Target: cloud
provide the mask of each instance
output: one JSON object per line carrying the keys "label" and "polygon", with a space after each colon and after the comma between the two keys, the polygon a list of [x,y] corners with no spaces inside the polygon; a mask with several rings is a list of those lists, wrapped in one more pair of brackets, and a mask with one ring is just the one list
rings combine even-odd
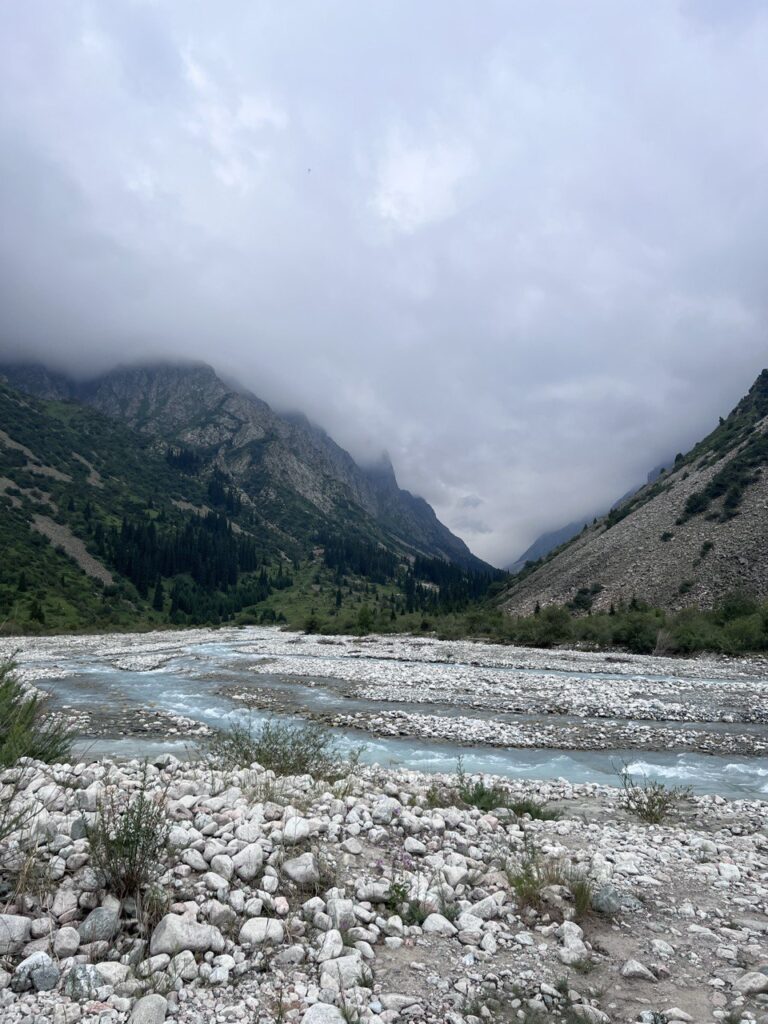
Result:
{"label": "cloud", "polygon": [[202,357],[279,408],[304,410],[361,459],[388,448],[401,483],[427,500],[485,558],[504,563],[540,533],[608,505],[657,464],[703,435],[735,403],[767,361],[768,143],[758,101],[768,90],[768,9],[757,1],[618,5],[607,0],[541,5],[489,0],[481,10],[429,0],[419,3],[294,5],[227,0],[217,5],[27,0],[8,11],[0,55],[0,345],[4,354],[43,358],[87,374],[132,357]]}

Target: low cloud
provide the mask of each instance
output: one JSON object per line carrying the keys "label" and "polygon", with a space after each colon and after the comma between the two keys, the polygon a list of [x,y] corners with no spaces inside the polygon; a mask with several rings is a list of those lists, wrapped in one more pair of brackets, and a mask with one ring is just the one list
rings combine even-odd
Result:
{"label": "low cloud", "polygon": [[229,0],[217,5],[28,0],[9,8],[0,53],[0,345],[5,356],[38,357],[84,374],[133,358],[202,358],[281,409],[302,409],[361,459],[388,449],[402,485],[424,496],[477,553],[499,564],[519,554],[538,533],[606,506],[654,466],[696,440],[733,406],[767,361],[768,140],[760,108],[768,89],[768,10],[757,2],[617,5],[606,0],[538,5],[491,0],[481,9],[438,3],[299,5]]}

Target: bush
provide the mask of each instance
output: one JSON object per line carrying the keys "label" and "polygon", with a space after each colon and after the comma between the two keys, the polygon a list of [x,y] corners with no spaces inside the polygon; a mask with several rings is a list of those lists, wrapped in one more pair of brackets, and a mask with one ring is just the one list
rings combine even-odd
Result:
{"label": "bush", "polygon": [[344,763],[333,733],[318,724],[287,724],[269,719],[257,725],[249,720],[244,724],[236,723],[228,731],[218,731],[204,743],[203,756],[216,768],[222,770],[234,770],[248,767],[255,762],[278,775],[296,775],[309,774],[331,780],[343,776]]}
{"label": "bush", "polygon": [[629,768],[625,763],[619,773],[623,794],[623,806],[647,824],[659,824],[668,818],[678,801],[691,798],[691,787],[669,787],[659,781],[650,781],[645,776],[639,784],[631,776]]}
{"label": "bush", "polygon": [[70,756],[74,734],[58,715],[47,713],[44,708],[44,702],[37,694],[28,694],[13,674],[14,664],[10,661],[0,662],[0,766],[7,767],[13,766],[21,757],[28,757],[48,763],[67,761]]}
{"label": "bush", "polygon": [[519,910],[530,908],[540,911],[544,902],[544,890],[550,886],[562,886],[568,890],[573,900],[573,905],[569,918],[577,922],[582,921],[590,911],[594,885],[583,871],[556,858],[549,858],[542,861],[531,847],[526,847],[520,866],[506,865],[505,870],[509,884],[516,896]]}
{"label": "bush", "polygon": [[[93,865],[103,873],[106,888],[120,898],[131,896],[141,902],[141,894],[163,871],[162,860],[167,844],[169,825],[167,819],[165,794],[153,798],[148,790],[146,765],[139,789],[124,802],[116,790],[111,788],[97,808],[96,818],[87,831]],[[146,899],[153,904],[154,900],[150,894]]]}

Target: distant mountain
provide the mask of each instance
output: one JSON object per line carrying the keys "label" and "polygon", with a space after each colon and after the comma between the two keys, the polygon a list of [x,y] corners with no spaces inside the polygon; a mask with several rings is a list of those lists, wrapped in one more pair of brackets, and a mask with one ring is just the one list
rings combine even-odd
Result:
{"label": "distant mountain", "polygon": [[571,540],[519,574],[502,597],[502,605],[513,614],[528,614],[538,605],[563,604],[572,601],[580,591],[591,593],[593,607],[605,609],[636,598],[671,609],[692,605],[710,607],[728,591],[740,590],[762,598],[768,597],[768,443],[768,370],[763,371],[746,395],[716,429],[686,455],[678,455],[668,470],[659,467],[649,475],[649,482]]}
{"label": "distant mountain", "polygon": [[[583,519],[575,520],[558,529],[541,534],[517,559],[505,567],[507,571],[514,574],[519,572],[529,563],[538,561],[579,534],[589,523],[607,514],[604,507]],[[652,469],[647,475],[646,483],[650,483],[657,479],[669,466],[671,462],[667,464],[660,464]],[[617,508],[640,490],[642,485],[629,490],[612,505],[612,509]]]}
{"label": "distant mountain", "polygon": [[68,628],[170,621],[179,624],[225,620],[250,609],[257,615],[329,613],[370,600],[380,616],[432,610],[447,603],[453,610],[501,575],[479,559],[439,521],[429,504],[399,487],[389,458],[362,468],[323,431],[302,417],[281,417],[256,396],[227,387],[207,365],[158,365],[119,369],[83,383],[37,366],[5,366],[0,384],[0,530],[0,619],[14,628]]}
{"label": "distant mountain", "polygon": [[387,537],[415,553],[444,558],[467,568],[489,568],[438,520],[430,505],[399,487],[388,457],[370,469],[360,466],[320,428],[301,416],[281,417],[256,395],[231,389],[205,364],[158,364],[117,369],[83,383],[34,365],[0,367],[10,385],[39,397],[74,400],[88,405],[142,433],[153,436],[164,446],[189,448],[199,455],[205,465],[223,472],[230,483],[241,488],[270,526],[285,532],[292,506],[308,506],[310,513],[306,526],[313,527],[326,518],[370,516]]}

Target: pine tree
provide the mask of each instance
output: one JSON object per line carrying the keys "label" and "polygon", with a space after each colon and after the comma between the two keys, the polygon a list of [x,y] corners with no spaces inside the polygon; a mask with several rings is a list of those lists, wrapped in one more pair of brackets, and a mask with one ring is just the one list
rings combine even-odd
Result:
{"label": "pine tree", "polygon": [[162,611],[164,607],[164,591],[161,579],[158,575],[155,587],[152,606],[155,611]]}

